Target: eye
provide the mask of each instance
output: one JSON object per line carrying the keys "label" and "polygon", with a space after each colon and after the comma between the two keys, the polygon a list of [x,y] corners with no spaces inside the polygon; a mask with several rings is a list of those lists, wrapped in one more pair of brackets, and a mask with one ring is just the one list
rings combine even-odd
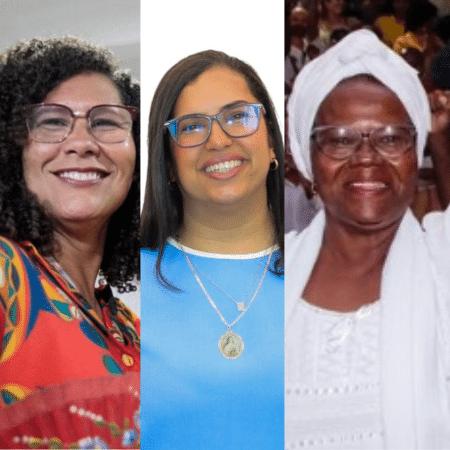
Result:
{"label": "eye", "polygon": [[70,126],[70,121],[65,118],[56,116],[46,116],[48,117],[37,118],[35,122],[34,123],[34,128],[42,128],[49,129],[62,128]]}
{"label": "eye", "polygon": [[351,135],[346,135],[338,134],[336,135],[329,135],[324,137],[324,142],[328,145],[336,147],[346,147],[353,146],[357,142],[357,138],[356,137]]}
{"label": "eye", "polygon": [[205,128],[205,124],[203,122],[195,121],[182,121],[179,125],[178,130],[178,134],[181,135],[191,134],[203,132]]}
{"label": "eye", "polygon": [[335,145],[342,146],[346,146],[351,145],[353,141],[350,138],[346,137],[336,137],[331,139],[331,143]]}
{"label": "eye", "polygon": [[401,135],[397,134],[383,134],[379,136],[378,136],[376,140],[378,144],[382,145],[383,146],[397,146],[403,143],[404,141],[403,137]]}
{"label": "eye", "polygon": [[237,109],[234,109],[226,113],[225,120],[226,123],[231,125],[236,124],[241,124],[246,123],[253,119],[255,115],[254,115],[252,110],[248,106],[244,106]]}
{"label": "eye", "polygon": [[241,112],[237,112],[233,113],[227,117],[227,122],[241,122],[247,120],[252,116],[246,111],[239,111]]}
{"label": "eye", "polygon": [[99,117],[94,120],[92,120],[90,124],[91,128],[91,129],[104,130],[122,128],[123,126],[123,122],[117,119]]}

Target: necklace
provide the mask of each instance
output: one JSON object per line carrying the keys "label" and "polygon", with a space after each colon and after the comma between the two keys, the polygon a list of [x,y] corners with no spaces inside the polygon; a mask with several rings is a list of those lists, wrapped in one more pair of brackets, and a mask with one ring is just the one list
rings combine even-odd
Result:
{"label": "necklace", "polygon": [[242,337],[232,331],[232,327],[241,319],[248,310],[256,297],[261,287],[269,267],[272,254],[272,252],[270,253],[263,273],[254,293],[249,302],[233,322],[228,323],[207,291],[195,270],[193,263],[187,254],[184,250],[184,246],[180,244],[181,249],[190,268],[197,282],[211,305],[218,315],[221,320],[227,328],[227,331],[219,338],[218,345],[220,351],[223,356],[229,359],[236,359],[241,355],[244,349],[244,345]]}
{"label": "necklace", "polygon": [[251,290],[256,281],[263,264],[263,260],[262,258],[260,262],[254,277],[250,285],[245,294],[243,301],[238,301],[226,292],[219,286],[215,283],[201,270],[194,264],[192,260],[190,260],[191,264],[195,271],[199,273],[207,280],[217,289],[230,299],[235,303],[238,311],[243,311],[245,308],[246,299],[248,298]]}

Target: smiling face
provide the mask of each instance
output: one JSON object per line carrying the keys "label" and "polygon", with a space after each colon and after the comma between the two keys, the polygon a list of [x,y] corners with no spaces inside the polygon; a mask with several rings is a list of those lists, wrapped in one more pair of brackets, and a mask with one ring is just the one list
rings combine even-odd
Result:
{"label": "smiling face", "polygon": [[[382,229],[398,222],[402,217],[413,198],[418,172],[416,154],[414,147],[394,159],[387,159],[379,154],[365,138],[360,146],[347,160],[334,160],[323,154],[313,143],[311,152],[314,181],[318,192],[324,203],[328,222],[337,222],[368,230]],[[339,84],[322,103],[317,113],[315,125],[319,126],[330,125],[339,125],[350,126],[367,131],[371,129],[388,125],[409,126],[411,122],[403,105],[395,94],[384,86],[369,80],[353,79]]]}
{"label": "smiling face", "polygon": [[[214,119],[210,136],[204,144],[195,147],[185,148],[179,146],[171,139],[171,147],[175,167],[172,176],[173,181],[177,180],[182,193],[184,210],[207,207],[213,204],[232,204],[247,200],[267,203],[266,179],[270,163],[275,154],[269,143],[268,133],[263,113],[258,130],[250,136],[235,138],[228,136]],[[182,90],[174,109],[174,118],[190,114],[200,114],[213,115],[219,113],[226,107],[237,102],[242,103],[259,103],[251,93],[244,77],[237,72],[225,67],[213,67],[202,74]]]}
{"label": "smiling face", "polygon": [[[76,118],[72,131],[65,140],[59,143],[41,143],[28,139],[23,150],[23,164],[24,178],[28,189],[37,196],[40,203],[51,217],[60,225],[78,222],[105,224],[124,201],[131,185],[135,166],[136,152],[134,141],[131,135],[123,142],[111,144],[100,143],[88,132],[86,118]],[[45,97],[44,103],[55,103],[64,105],[70,108],[76,113],[84,114],[94,106],[104,104],[122,105],[118,89],[108,77],[97,73],[83,73],[62,82]]]}

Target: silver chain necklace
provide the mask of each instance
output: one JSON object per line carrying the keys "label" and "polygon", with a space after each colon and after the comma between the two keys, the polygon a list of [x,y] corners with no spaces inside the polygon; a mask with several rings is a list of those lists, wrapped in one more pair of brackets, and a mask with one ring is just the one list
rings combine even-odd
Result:
{"label": "silver chain necklace", "polygon": [[223,356],[229,359],[236,359],[243,353],[244,345],[242,337],[232,331],[232,327],[239,322],[239,321],[248,310],[255,299],[261,287],[269,267],[272,255],[272,250],[270,253],[263,273],[253,295],[248,303],[234,321],[228,323],[207,291],[195,270],[193,263],[185,251],[183,246],[180,242],[180,247],[191,270],[197,282],[211,305],[218,315],[221,320],[227,328],[227,331],[219,338],[218,345],[219,349]]}
{"label": "silver chain necklace", "polygon": [[238,301],[226,292],[219,286],[214,282],[200,269],[194,264],[192,260],[190,260],[191,264],[194,269],[194,272],[197,272],[205,278],[206,280],[227,297],[235,303],[238,311],[242,311],[245,309],[245,305],[246,301],[249,296],[250,292],[256,281],[258,277],[259,273],[262,268],[263,264],[263,259],[261,259],[258,268],[252,281],[244,296],[242,301]]}

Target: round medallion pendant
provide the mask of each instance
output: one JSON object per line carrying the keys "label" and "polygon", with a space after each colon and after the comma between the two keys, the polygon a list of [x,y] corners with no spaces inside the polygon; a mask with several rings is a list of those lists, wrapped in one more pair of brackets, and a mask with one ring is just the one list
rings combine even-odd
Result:
{"label": "round medallion pendant", "polygon": [[223,356],[229,359],[235,359],[239,357],[242,353],[244,348],[244,344],[242,338],[238,335],[230,330],[224,334],[220,337],[218,344],[219,349]]}

